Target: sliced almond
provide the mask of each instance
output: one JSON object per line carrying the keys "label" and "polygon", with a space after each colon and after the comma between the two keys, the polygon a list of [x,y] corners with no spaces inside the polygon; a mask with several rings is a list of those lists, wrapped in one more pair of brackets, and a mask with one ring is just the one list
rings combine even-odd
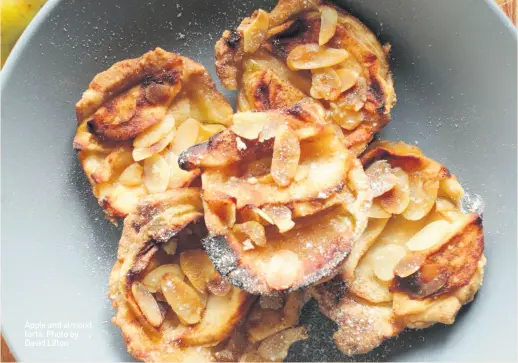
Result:
{"label": "sliced almond", "polygon": [[389,218],[391,217],[391,213],[387,212],[384,208],[383,209],[375,199],[372,204],[371,208],[369,209],[368,216],[369,218],[378,219],[384,219]]}
{"label": "sliced almond", "polygon": [[327,67],[325,68],[316,69],[312,71],[312,86],[310,91],[310,95],[316,99],[335,100],[340,96],[341,92],[341,81],[339,76],[333,68]]}
{"label": "sliced almond", "polygon": [[354,86],[355,86],[358,81],[359,77],[359,73],[357,71],[347,68],[340,68],[336,70],[336,72],[340,80],[341,86],[341,92],[344,92],[350,89]]}
{"label": "sliced almond", "polygon": [[233,115],[233,124],[230,129],[237,135],[245,139],[250,140],[258,139],[260,133],[263,129],[263,127],[271,122],[271,114],[264,112],[243,112],[237,113]]}
{"label": "sliced almond", "polygon": [[221,199],[217,200],[212,200],[208,206],[213,214],[220,220],[222,224],[228,227],[232,228],[236,221],[236,204],[232,200],[228,199]]}
{"label": "sliced almond", "polygon": [[192,285],[201,293],[205,293],[208,291],[218,296],[225,296],[230,290],[231,286],[214,268],[207,254],[203,250],[198,249],[185,251],[180,254],[180,266]]}
{"label": "sliced almond", "polygon": [[274,224],[274,222],[272,218],[260,208],[252,208],[254,209],[250,212],[254,213],[264,221],[268,223],[269,224]]}
{"label": "sliced almond", "polygon": [[396,185],[397,181],[397,177],[392,173],[392,169],[389,163],[385,160],[378,160],[371,164],[365,171],[366,174],[369,179],[369,183],[374,197],[380,196],[392,189]]}
{"label": "sliced almond", "polygon": [[199,134],[200,125],[198,121],[192,118],[188,118],[178,127],[173,143],[172,151],[178,155],[185,150],[195,144]]}
{"label": "sliced almond", "polygon": [[269,16],[267,12],[261,9],[259,9],[255,14],[255,16],[251,22],[246,28],[243,32],[244,44],[244,51],[247,53],[252,53],[257,51],[262,43],[266,38],[268,32],[269,24]]}
{"label": "sliced almond", "polygon": [[441,180],[439,188],[441,193],[445,195],[451,199],[455,201],[459,201],[464,195],[464,189],[460,184],[455,177],[452,177]]}
{"label": "sliced almond", "polygon": [[299,140],[292,129],[285,125],[281,125],[278,129],[273,148],[273,153],[271,167],[271,174],[276,184],[282,187],[285,187],[291,184],[296,174],[301,152]]}
{"label": "sliced almond", "polygon": [[252,240],[255,245],[260,246],[265,246],[267,241],[266,242],[266,238],[265,229],[263,225],[255,221],[248,221],[244,223],[234,225],[233,229],[235,232],[244,234],[248,238]]}
{"label": "sliced almond", "polygon": [[287,64],[290,69],[294,70],[298,70],[307,69],[305,70],[330,67],[340,63],[348,57],[348,52],[344,49],[337,49],[317,45],[319,44],[303,44],[294,48],[289,54],[287,58]]}
{"label": "sliced almond", "polygon": [[410,176],[409,182],[410,198],[408,206],[402,214],[407,220],[418,220],[427,215],[434,205],[437,197],[439,186],[439,180],[426,180],[416,173]]}
{"label": "sliced almond", "polygon": [[136,186],[142,184],[142,181],[143,169],[141,165],[137,163],[133,163],[125,169],[122,173],[119,178],[119,180],[123,185],[130,186]]}
{"label": "sliced almond", "polygon": [[424,263],[426,259],[426,254],[417,252],[415,253],[410,253],[401,259],[394,270],[395,275],[400,276],[398,277],[404,278],[409,276],[418,271]]}
{"label": "sliced almond", "polygon": [[439,220],[430,223],[410,238],[406,244],[406,247],[411,251],[421,251],[426,250],[441,242],[446,235],[450,233],[452,229],[452,225],[448,222],[444,220]]}
{"label": "sliced almond", "polygon": [[163,138],[156,143],[148,147],[138,148],[134,148],[132,154],[134,161],[140,161],[148,158],[155,154],[159,153],[163,150],[171,143],[174,138],[176,132],[174,128]]}
{"label": "sliced almond", "polygon": [[265,280],[272,289],[285,289],[289,287],[303,275],[303,265],[297,254],[289,250],[278,250],[272,258],[267,262],[265,268],[262,270],[266,272]]}
{"label": "sliced almond", "polygon": [[186,322],[188,324],[195,324],[201,320],[203,309],[203,304],[197,292],[180,278],[172,273],[166,273],[162,278],[161,283],[162,291],[168,303],[179,318]]}
{"label": "sliced almond", "polygon": [[148,289],[140,282],[137,281],[132,284],[131,292],[139,308],[147,321],[154,327],[158,327],[163,323],[164,317],[161,312],[158,304],[156,300]]}
{"label": "sliced almond", "polygon": [[282,205],[270,205],[262,207],[262,209],[270,218],[273,222],[278,228],[280,233],[284,233],[292,229],[295,225],[292,219],[292,214],[291,210],[287,207]]}
{"label": "sliced almond", "polygon": [[336,31],[337,22],[338,20],[338,16],[337,12],[333,7],[329,6],[322,6],[321,9],[321,23],[319,35],[319,45],[323,45],[327,43],[334,35]]}
{"label": "sliced almond", "polygon": [[309,338],[305,325],[293,328],[287,329],[280,332],[265,339],[258,347],[257,351],[262,358],[267,361],[277,362],[281,362],[287,357],[289,348],[297,341],[308,339]]}
{"label": "sliced almond", "polygon": [[376,277],[383,281],[391,281],[394,277],[394,270],[399,261],[407,254],[405,248],[399,245],[390,244],[384,246],[377,249],[373,255],[372,263],[373,270]]}
{"label": "sliced almond", "polygon": [[144,161],[143,179],[146,189],[151,193],[157,193],[164,192],[167,188],[169,183],[170,175],[170,171],[169,167],[167,163],[163,157],[159,155],[154,155]]}
{"label": "sliced almond", "polygon": [[161,282],[162,276],[167,273],[171,273],[177,276],[183,280],[184,275],[179,265],[175,264],[165,264],[167,265],[162,265],[153,270],[145,276],[142,282],[152,293],[161,292]]}
{"label": "sliced almond", "polygon": [[456,221],[460,217],[462,213],[458,206],[452,202],[448,199],[440,197],[438,197],[436,201],[435,208],[436,212],[440,213],[444,217],[450,222]]}
{"label": "sliced almond", "polygon": [[387,192],[377,198],[376,197],[376,202],[386,211],[390,213],[395,215],[400,214],[407,209],[410,202],[410,195],[409,178],[406,172],[399,168],[394,168],[390,171],[395,177],[396,184]]}
{"label": "sliced almond", "polygon": [[167,114],[162,121],[161,121],[145,130],[134,139],[133,144],[134,148],[142,148],[150,146],[156,143],[167,135],[175,126],[175,119],[173,115]]}
{"label": "sliced almond", "polygon": [[342,107],[338,104],[331,102],[330,105],[330,109],[328,112],[328,118],[341,127],[347,130],[351,131],[355,129],[363,122],[364,118],[363,112],[357,111]]}

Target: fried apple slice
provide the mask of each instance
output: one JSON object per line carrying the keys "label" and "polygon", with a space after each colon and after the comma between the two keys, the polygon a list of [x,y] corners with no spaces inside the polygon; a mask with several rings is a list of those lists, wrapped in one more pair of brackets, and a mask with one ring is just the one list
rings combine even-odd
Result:
{"label": "fried apple slice", "polygon": [[215,47],[216,70],[224,86],[230,89],[238,89],[238,111],[262,111],[291,106],[305,97],[310,96],[325,100],[326,121],[343,126],[346,146],[356,154],[360,154],[376,132],[383,128],[390,118],[390,112],[396,100],[388,59],[389,45],[381,46],[374,34],[357,19],[335,5],[321,0],[307,1],[279,0],[278,4],[268,15],[268,30],[264,38],[264,29],[257,38],[263,43],[249,47],[248,34],[257,28],[258,12],[243,20],[236,30],[225,31]]}
{"label": "fried apple slice", "polygon": [[[216,350],[207,346],[215,346],[227,339],[244,317],[253,300],[249,294],[229,285],[230,293],[215,295],[210,286],[211,281],[206,282],[206,288],[202,293],[194,285],[198,280],[192,277],[193,258],[203,271],[209,270],[204,261],[210,261],[201,249],[193,249],[207,233],[202,220],[202,205],[199,188],[184,188],[147,196],[134,212],[125,219],[123,232],[118,251],[118,260],[113,269],[110,278],[110,294],[116,313],[113,322],[120,327],[130,353],[139,359],[158,361],[170,360],[199,359],[212,362]],[[173,240],[177,247],[176,255],[167,253],[165,246]],[[184,254],[184,263],[177,256]],[[212,267],[211,278],[216,274]],[[189,263],[185,264],[185,255]]]}
{"label": "fried apple slice", "polygon": [[[317,281],[330,274],[345,257],[355,240],[365,228],[367,209],[371,199],[368,181],[359,163],[346,149],[341,141],[341,132],[332,125],[325,125],[321,115],[312,103],[302,103],[284,110],[239,114],[234,115],[234,126],[211,138],[207,143],[192,147],[180,156],[180,166],[185,169],[199,168],[203,170],[202,183],[205,217],[211,235],[203,242],[208,254],[219,273],[237,286],[253,293],[291,291]],[[281,162],[277,161],[276,145],[282,144],[288,129],[294,130],[283,149],[296,148],[298,157],[296,168],[303,167],[305,177],[295,181],[296,170],[269,178],[261,173],[275,174],[283,160],[292,154],[287,149],[282,152]],[[265,240],[254,246],[239,226],[248,222],[256,222],[264,226]],[[246,140],[246,148],[238,148],[239,140]],[[290,170],[295,163],[289,165]]]}
{"label": "fried apple slice", "polygon": [[[185,172],[174,166],[177,162],[176,156],[188,147],[215,134],[231,122],[232,108],[217,90],[209,75],[203,66],[185,57],[157,48],[137,58],[120,61],[95,77],[76,105],[78,128],[73,144],[81,164],[92,186],[92,190],[106,214],[107,218],[116,223],[118,218],[123,218],[129,213],[133,212],[141,197],[174,188],[188,186],[199,176],[199,171]],[[129,165],[134,165],[126,172]]]}
{"label": "fried apple slice", "polygon": [[[404,327],[422,329],[437,323],[452,324],[460,308],[471,301],[482,284],[485,261],[483,254],[484,242],[481,216],[474,214],[466,214],[461,208],[459,201],[464,189],[443,165],[425,156],[417,147],[401,143],[382,141],[373,144],[361,158],[372,185],[380,185],[374,205],[398,187],[398,183],[388,182],[391,174],[402,173],[416,179],[421,183],[432,182],[434,187],[420,189],[421,198],[415,198],[416,193],[410,192],[411,203],[394,203],[388,218],[377,211],[377,218],[369,220],[369,225],[360,239],[354,246],[341,274],[331,281],[313,288],[312,292],[319,302],[321,310],[339,325],[335,340],[339,348],[346,354],[365,353],[379,345],[383,340],[398,334]],[[410,217],[405,213],[410,208]],[[390,196],[399,195],[404,195],[398,192]]]}

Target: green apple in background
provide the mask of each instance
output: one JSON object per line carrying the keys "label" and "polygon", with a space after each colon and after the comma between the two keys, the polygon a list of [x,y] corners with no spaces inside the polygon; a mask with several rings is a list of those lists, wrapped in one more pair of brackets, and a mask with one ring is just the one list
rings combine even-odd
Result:
{"label": "green apple in background", "polygon": [[32,19],[46,1],[47,0],[0,0],[1,6],[1,65],[3,66],[11,50],[14,46],[17,40]]}

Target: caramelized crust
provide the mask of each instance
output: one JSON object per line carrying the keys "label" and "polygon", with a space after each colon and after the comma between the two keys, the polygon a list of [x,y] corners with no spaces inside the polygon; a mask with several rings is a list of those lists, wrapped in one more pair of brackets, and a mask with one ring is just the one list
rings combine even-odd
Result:
{"label": "caramelized crust", "polygon": [[482,283],[485,263],[482,219],[479,214],[463,212],[460,204],[464,191],[456,179],[444,166],[425,156],[417,147],[398,142],[381,141],[373,144],[361,157],[374,195],[368,226],[352,250],[339,277],[311,289],[312,295],[317,299],[324,314],[334,320],[339,326],[334,338],[340,350],[349,355],[366,353],[381,344],[384,340],[397,335],[405,328],[425,328],[437,323],[452,324],[461,307],[472,301]]}
{"label": "caramelized crust", "polygon": [[233,110],[216,88],[214,83],[203,66],[185,57],[157,48],[137,58],[120,61],[94,78],[76,105],[78,128],[73,144],[84,171],[92,185],[92,189],[108,219],[114,222],[132,212],[140,199],[147,195],[189,185],[200,175],[199,170],[181,171],[177,165],[177,158],[181,151],[194,144],[204,141],[227,126]]}
{"label": "caramelized crust", "polygon": [[[277,5],[268,15],[267,32],[263,33],[257,29],[261,10],[244,19],[237,29],[230,31],[225,31],[215,47],[216,70],[224,86],[230,89],[238,89],[238,111],[255,110],[262,111],[290,106],[304,98],[311,96],[317,99],[326,108],[326,121],[339,124],[343,129],[346,146],[356,154],[360,154],[372,139],[374,134],[383,128],[390,119],[390,112],[396,101],[391,73],[389,69],[388,58],[389,45],[381,46],[373,33],[357,19],[338,7],[323,1],[306,1],[280,0]],[[322,15],[326,7],[337,13],[337,21],[331,37],[320,49],[347,50],[346,60],[334,66],[322,68],[336,75],[333,70],[344,69],[347,76],[347,87],[342,81],[343,87],[334,97],[327,90],[316,92],[315,70],[311,70],[303,69],[294,70],[290,64],[290,54],[294,54],[297,49],[304,46],[318,46],[322,29]],[[256,51],[245,51],[246,38],[255,39],[263,36],[265,39]]]}

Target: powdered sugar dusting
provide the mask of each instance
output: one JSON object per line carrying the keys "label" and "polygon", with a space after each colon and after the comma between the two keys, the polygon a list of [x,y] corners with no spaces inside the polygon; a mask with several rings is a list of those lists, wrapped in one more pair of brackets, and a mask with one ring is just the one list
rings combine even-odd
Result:
{"label": "powdered sugar dusting", "polygon": [[482,215],[485,208],[485,201],[479,194],[466,192],[462,200],[462,209],[466,212],[471,213],[475,213],[481,215]]}

